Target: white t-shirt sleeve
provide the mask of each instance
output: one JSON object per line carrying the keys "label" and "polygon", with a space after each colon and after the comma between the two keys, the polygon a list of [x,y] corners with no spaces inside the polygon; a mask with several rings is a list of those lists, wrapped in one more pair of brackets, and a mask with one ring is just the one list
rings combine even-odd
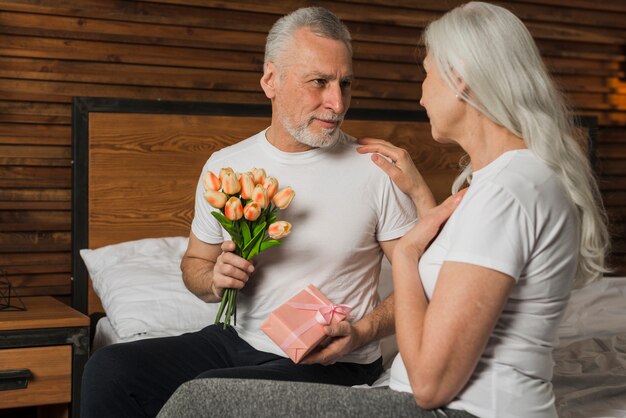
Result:
{"label": "white t-shirt sleeve", "polygon": [[[202,184],[202,177],[207,171],[211,170],[210,159],[204,166],[197,185],[195,199],[195,212],[191,227],[191,230],[196,237],[202,241],[209,244],[221,244],[225,239],[222,228],[218,221],[210,213],[219,209],[214,208],[208,203],[204,197],[204,187]],[[216,170],[212,170],[216,174]]]}
{"label": "white t-shirt sleeve", "polygon": [[457,211],[454,221],[454,241],[450,243],[449,250],[445,257],[445,261],[463,262],[488,268],[501,272],[510,276],[517,282],[523,270],[529,259],[534,243],[534,229],[529,217],[520,203],[515,197],[498,185],[491,183],[482,184],[475,190],[468,191]]}
{"label": "white t-shirt sleeve", "polygon": [[399,238],[405,234],[415,225],[417,218],[415,207],[411,199],[404,193],[385,175],[385,182],[381,198],[380,213],[379,221],[376,230],[376,237],[378,242],[391,240]]}

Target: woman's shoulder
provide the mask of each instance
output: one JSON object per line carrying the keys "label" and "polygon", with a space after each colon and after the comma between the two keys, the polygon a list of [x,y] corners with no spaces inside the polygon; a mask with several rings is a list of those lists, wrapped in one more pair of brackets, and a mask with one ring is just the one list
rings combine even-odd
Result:
{"label": "woman's shoulder", "polygon": [[561,180],[557,173],[543,161],[530,151],[525,149],[521,150],[512,151],[500,157],[501,161],[488,172],[481,176],[478,180],[486,185],[490,184],[508,191],[514,195],[521,195],[528,198],[544,193],[546,190],[552,192],[561,188],[564,193],[565,189]]}
{"label": "woman's shoulder", "polygon": [[525,212],[529,214],[537,213],[538,209],[550,211],[554,210],[567,212],[574,209],[573,205],[561,178],[557,173],[543,161],[528,150],[518,150],[511,155],[495,170],[487,175],[480,177],[476,183],[476,189],[481,189],[483,194],[504,195],[511,199],[524,208]]}

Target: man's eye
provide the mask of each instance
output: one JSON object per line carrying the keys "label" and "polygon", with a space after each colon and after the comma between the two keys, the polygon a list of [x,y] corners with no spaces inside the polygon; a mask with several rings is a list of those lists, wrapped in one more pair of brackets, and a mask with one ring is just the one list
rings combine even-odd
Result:
{"label": "man's eye", "polygon": [[314,84],[321,87],[325,86],[327,82],[325,79],[315,79],[314,81],[313,79]]}
{"label": "man's eye", "polygon": [[351,88],[352,82],[351,80],[345,80],[341,82],[341,88],[343,89],[347,89]]}

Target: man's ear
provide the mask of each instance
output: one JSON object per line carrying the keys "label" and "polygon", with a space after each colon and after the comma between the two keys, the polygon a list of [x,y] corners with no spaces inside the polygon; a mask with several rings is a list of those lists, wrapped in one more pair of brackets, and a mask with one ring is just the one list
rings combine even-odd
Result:
{"label": "man's ear", "polygon": [[276,93],[275,94],[276,87],[275,85],[277,77],[276,68],[273,62],[267,62],[264,67],[264,73],[260,80],[260,84],[265,93],[266,97],[270,99],[270,100],[274,98]]}

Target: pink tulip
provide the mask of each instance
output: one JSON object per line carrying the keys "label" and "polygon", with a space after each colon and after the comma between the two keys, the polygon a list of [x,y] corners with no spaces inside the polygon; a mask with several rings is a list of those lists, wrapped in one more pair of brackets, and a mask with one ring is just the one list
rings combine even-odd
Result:
{"label": "pink tulip", "polygon": [[239,180],[241,187],[241,196],[247,200],[252,198],[252,193],[255,186],[253,178],[251,173],[242,173]]}
{"label": "pink tulip", "polygon": [[263,184],[266,176],[266,173],[264,169],[260,168],[253,168],[252,167],[251,172],[253,176],[255,184]]}
{"label": "pink tulip", "polygon": [[209,171],[203,176],[202,181],[203,185],[205,189],[206,190],[210,190],[215,191],[219,190],[221,186],[221,181],[213,172]]}
{"label": "pink tulip", "polygon": [[263,209],[267,207],[269,203],[269,200],[267,196],[267,190],[261,184],[257,184],[254,189],[252,193],[252,200],[257,203],[259,207]]}
{"label": "pink tulip", "polygon": [[259,218],[259,217],[261,213],[261,209],[257,203],[255,202],[249,202],[243,209],[243,214],[245,218],[246,219],[250,221],[254,221]]}
{"label": "pink tulip", "polygon": [[290,234],[291,230],[291,223],[284,221],[278,221],[271,224],[268,228],[268,232],[269,236],[273,239],[280,239],[285,237]]}
{"label": "pink tulip", "polygon": [[234,221],[241,219],[243,215],[243,208],[241,202],[239,198],[234,196],[229,198],[224,207],[224,214],[227,219]]}
{"label": "pink tulip", "polygon": [[295,193],[291,187],[286,187],[275,194],[272,200],[275,206],[281,209],[285,209],[289,206],[295,195]]}
{"label": "pink tulip", "polygon": [[223,180],[224,175],[229,174],[234,174],[234,172],[232,168],[228,167],[220,169],[218,175],[219,178],[222,182]]}
{"label": "pink tulip", "polygon": [[208,190],[204,193],[204,197],[211,206],[215,208],[220,209],[224,207],[227,199],[227,197],[224,193],[217,191],[212,190]]}
{"label": "pink tulip", "polygon": [[222,179],[222,188],[225,193],[229,195],[233,195],[238,194],[241,190],[241,185],[238,180],[235,173],[225,173]]}
{"label": "pink tulip", "polygon": [[272,199],[276,193],[278,189],[278,182],[276,178],[272,177],[266,177],[263,183],[264,188],[267,190],[268,198],[268,199]]}

